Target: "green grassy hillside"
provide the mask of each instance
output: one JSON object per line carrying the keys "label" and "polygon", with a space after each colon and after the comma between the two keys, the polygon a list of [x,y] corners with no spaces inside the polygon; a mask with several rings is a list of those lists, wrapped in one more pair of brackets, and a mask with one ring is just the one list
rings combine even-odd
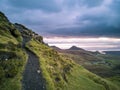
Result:
{"label": "green grassy hillside", "polygon": [[72,50],[74,51],[68,50],[58,50],[61,55],[67,57],[71,58],[72,60],[86,68],[88,70],[102,77],[105,77],[106,78],[114,76],[118,76],[120,72],[120,56],[118,55],[114,55],[104,54],[93,52],[92,53],[89,51],[85,51],[81,50],[83,51],[77,50]]}
{"label": "green grassy hillside", "polygon": [[5,16],[4,14],[0,12],[0,90],[21,90],[22,86],[21,81],[22,77],[22,73],[24,69],[25,64],[27,59],[27,55],[23,49],[21,47],[22,38],[20,32],[15,28],[13,24],[9,22],[9,20]]}
{"label": "green grassy hillside", "polygon": [[119,90],[119,88],[118,87],[114,85],[110,82],[94,74],[93,74],[85,69],[81,66],[77,64],[76,64],[71,60],[67,58],[60,56],[57,52],[45,45],[41,43],[36,40],[32,39],[29,43],[27,43],[26,47],[33,52],[39,57],[41,67],[43,75],[46,81],[46,84],[47,90]]}

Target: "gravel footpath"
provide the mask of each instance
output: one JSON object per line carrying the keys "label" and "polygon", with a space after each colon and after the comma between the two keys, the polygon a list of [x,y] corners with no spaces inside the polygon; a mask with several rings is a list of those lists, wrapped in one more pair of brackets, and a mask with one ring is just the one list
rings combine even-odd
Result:
{"label": "gravel footpath", "polygon": [[23,73],[23,78],[22,82],[23,88],[21,89],[26,90],[46,90],[45,85],[45,80],[44,80],[42,75],[41,72],[40,68],[39,61],[38,57],[33,53],[30,51],[26,49],[26,51],[28,55],[28,59],[27,63],[25,67],[25,71]]}

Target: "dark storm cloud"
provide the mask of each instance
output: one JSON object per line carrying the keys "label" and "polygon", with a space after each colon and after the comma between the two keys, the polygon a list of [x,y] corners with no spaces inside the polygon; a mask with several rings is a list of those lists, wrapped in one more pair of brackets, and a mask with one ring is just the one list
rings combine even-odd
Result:
{"label": "dark storm cloud", "polygon": [[50,33],[54,35],[57,35],[68,36],[66,35],[75,36],[79,37],[77,36],[84,37],[120,37],[120,28],[117,28],[108,26],[104,26],[104,24],[101,24],[101,27],[100,25],[92,26],[84,27],[70,28],[63,28],[56,30],[52,31],[52,30],[48,33]]}
{"label": "dark storm cloud", "polygon": [[12,22],[16,22],[24,24],[30,28],[41,34],[41,33],[46,36],[47,35],[45,34],[50,35],[73,36],[82,36],[99,37],[103,36],[116,37],[120,37],[120,0],[1,0],[0,6],[0,10],[4,12]]}

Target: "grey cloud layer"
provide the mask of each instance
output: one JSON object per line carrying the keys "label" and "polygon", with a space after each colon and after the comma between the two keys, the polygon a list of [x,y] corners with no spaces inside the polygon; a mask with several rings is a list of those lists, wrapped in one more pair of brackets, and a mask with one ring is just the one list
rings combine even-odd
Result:
{"label": "grey cloud layer", "polygon": [[52,11],[56,12],[60,10],[60,9],[57,5],[54,0],[19,0],[21,1],[15,0],[9,0],[8,3],[9,3],[14,7],[28,9],[36,10],[34,9],[40,9],[47,12],[54,12]]}
{"label": "grey cloud layer", "polygon": [[19,0],[21,1],[15,0],[1,0],[0,6],[0,10],[1,10],[7,14],[11,21],[16,22],[22,23],[28,26],[32,29],[41,34],[53,35],[76,36],[99,36],[120,37],[120,0]]}

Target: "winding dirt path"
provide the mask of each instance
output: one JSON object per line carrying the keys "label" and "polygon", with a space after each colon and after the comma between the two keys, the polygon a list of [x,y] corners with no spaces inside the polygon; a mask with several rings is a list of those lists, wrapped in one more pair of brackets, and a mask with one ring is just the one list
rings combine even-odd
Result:
{"label": "winding dirt path", "polygon": [[33,53],[30,51],[26,49],[26,51],[28,55],[28,59],[27,63],[25,67],[25,70],[23,74],[23,81],[22,79],[23,90],[46,90],[45,86],[45,82],[40,71],[42,71],[40,69],[39,60],[37,56]]}

